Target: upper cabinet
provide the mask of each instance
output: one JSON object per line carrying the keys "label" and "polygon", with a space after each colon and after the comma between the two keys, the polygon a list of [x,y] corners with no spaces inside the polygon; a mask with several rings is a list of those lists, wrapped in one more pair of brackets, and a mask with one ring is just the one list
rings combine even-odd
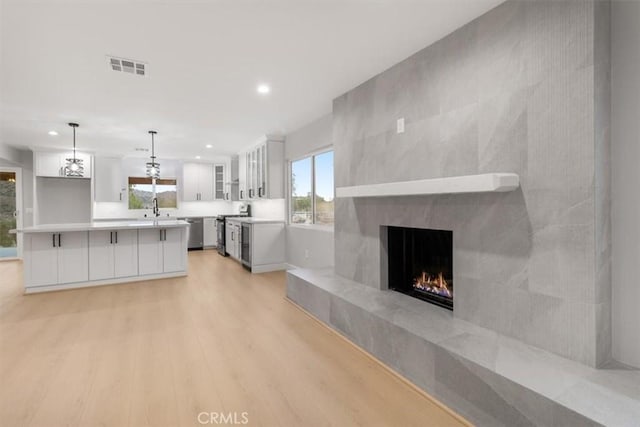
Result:
{"label": "upper cabinet", "polygon": [[238,199],[243,201],[248,199],[247,188],[247,152],[243,152],[238,154]]}
{"label": "upper cabinet", "polygon": [[225,200],[225,191],[224,187],[226,170],[226,165],[222,164],[194,163],[183,163],[183,192],[182,201],[202,201]]}
{"label": "upper cabinet", "polygon": [[263,142],[252,149],[239,155],[240,172],[239,177],[239,196],[240,200],[264,199],[275,199],[284,198],[284,141],[268,138]]}
{"label": "upper cabinet", "polygon": [[84,153],[76,152],[76,158],[82,160],[83,162],[84,173],[82,177],[67,177],[65,174],[66,159],[73,157],[73,152],[68,152],[64,153],[58,152],[50,152],[40,151],[35,153],[35,176],[48,177],[81,178],[91,178],[92,167],[91,162],[91,155]]}
{"label": "upper cabinet", "polygon": [[225,191],[225,186],[226,168],[224,164],[215,164],[214,167],[214,174],[215,200],[226,200],[228,199],[227,195]]}
{"label": "upper cabinet", "polygon": [[127,199],[127,188],[126,177],[123,168],[122,159],[118,158],[100,157],[95,157],[94,170],[94,198],[96,202],[120,202]]}

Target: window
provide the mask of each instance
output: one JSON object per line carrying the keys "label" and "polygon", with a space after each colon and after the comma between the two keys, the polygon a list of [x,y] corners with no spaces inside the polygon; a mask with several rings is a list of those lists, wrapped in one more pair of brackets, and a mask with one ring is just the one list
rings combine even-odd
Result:
{"label": "window", "polygon": [[333,167],[333,151],[329,151],[302,159],[291,163],[291,205],[290,223],[295,224],[311,224],[330,225],[334,223],[334,190]]}
{"label": "window", "polygon": [[[152,209],[153,189],[151,178],[145,177],[129,177],[128,183],[129,193],[129,209]],[[159,208],[177,208],[177,181],[174,179],[156,179],[156,191]]]}

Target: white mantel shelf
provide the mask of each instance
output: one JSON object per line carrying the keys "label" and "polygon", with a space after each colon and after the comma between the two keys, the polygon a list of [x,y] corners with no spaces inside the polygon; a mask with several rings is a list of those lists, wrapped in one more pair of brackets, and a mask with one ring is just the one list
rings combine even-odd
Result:
{"label": "white mantel shelf", "polygon": [[342,187],[336,188],[336,198],[378,197],[417,195],[455,194],[466,193],[509,192],[519,188],[519,175],[512,173],[489,173],[487,174],[471,175],[409,181]]}

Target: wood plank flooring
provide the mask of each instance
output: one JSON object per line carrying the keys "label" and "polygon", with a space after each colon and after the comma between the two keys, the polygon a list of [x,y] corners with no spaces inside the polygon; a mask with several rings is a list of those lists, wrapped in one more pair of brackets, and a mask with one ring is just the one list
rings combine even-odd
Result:
{"label": "wood plank flooring", "polygon": [[285,274],[281,272],[251,275],[238,264],[211,251],[189,253],[189,277],[30,295],[22,295],[22,264],[18,261],[0,262],[0,426],[188,426],[229,424],[247,422],[252,426],[458,426],[465,424],[346,341],[285,299]]}

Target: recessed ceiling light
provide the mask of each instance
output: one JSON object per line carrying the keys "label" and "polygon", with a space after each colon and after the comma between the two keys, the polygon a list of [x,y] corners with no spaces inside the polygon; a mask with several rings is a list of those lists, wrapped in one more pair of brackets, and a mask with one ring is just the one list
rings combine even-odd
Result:
{"label": "recessed ceiling light", "polygon": [[266,94],[270,93],[270,87],[266,84],[259,84],[257,87],[257,92],[260,94]]}
{"label": "recessed ceiling light", "polygon": [[58,132],[54,130],[52,130],[47,133],[52,136],[57,136],[58,134]]}
{"label": "recessed ceiling light", "polygon": [[212,144],[208,144],[207,143],[206,148],[212,148]]}
{"label": "recessed ceiling light", "polygon": [[194,158],[199,159],[201,158],[201,156],[197,156]]}

